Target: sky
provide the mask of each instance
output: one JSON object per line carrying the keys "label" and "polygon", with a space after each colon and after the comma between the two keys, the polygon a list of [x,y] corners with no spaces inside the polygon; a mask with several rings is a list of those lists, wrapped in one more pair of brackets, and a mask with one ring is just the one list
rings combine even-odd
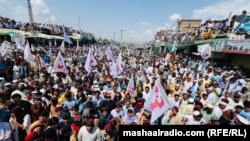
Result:
{"label": "sky", "polygon": [[[143,42],[147,42],[153,40],[156,33],[161,29],[172,29],[175,27],[177,19],[190,19],[190,18],[206,20],[210,18],[214,20],[227,18],[231,12],[236,15],[241,13],[243,10],[247,10],[250,6],[250,0],[31,0],[34,22],[46,23],[47,20],[52,24],[64,25],[85,31],[94,34],[96,38],[103,38],[130,43]],[[4,17],[8,17],[17,21],[29,22],[28,10],[27,7],[27,0],[0,0],[0,16]]]}

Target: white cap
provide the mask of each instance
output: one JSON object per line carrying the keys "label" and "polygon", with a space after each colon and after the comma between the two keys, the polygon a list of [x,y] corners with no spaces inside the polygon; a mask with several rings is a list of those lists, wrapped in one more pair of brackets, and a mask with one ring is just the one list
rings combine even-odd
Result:
{"label": "white cap", "polygon": [[189,98],[188,101],[190,103],[194,103],[194,99],[193,98]]}
{"label": "white cap", "polygon": [[39,92],[44,94],[45,93],[45,89],[40,89]]}
{"label": "white cap", "polygon": [[13,85],[9,82],[7,82],[3,85],[6,86],[10,86]]}
{"label": "white cap", "polygon": [[12,83],[17,83],[19,81],[17,80],[13,80]]}
{"label": "white cap", "polygon": [[11,97],[13,97],[13,95],[20,95],[21,98],[22,96],[23,95],[21,91],[17,90],[16,90],[11,93]]}
{"label": "white cap", "polygon": [[92,90],[94,91],[100,91],[100,89],[101,88],[97,87]]}
{"label": "white cap", "polygon": [[93,80],[93,83],[97,83],[96,79],[94,82]]}
{"label": "white cap", "polygon": [[219,105],[220,104],[224,106],[227,106],[228,104],[226,102],[220,101]]}
{"label": "white cap", "polygon": [[236,104],[235,107],[236,108],[238,106],[242,106],[240,107],[244,108],[244,105],[239,103],[240,104]]}
{"label": "white cap", "polygon": [[198,111],[194,111],[193,114],[193,116],[199,116],[201,113]]}
{"label": "white cap", "polygon": [[215,107],[211,104],[209,104],[205,107],[212,109]]}
{"label": "white cap", "polygon": [[17,84],[19,85],[25,85],[25,83],[21,82],[19,83]]}
{"label": "white cap", "polygon": [[54,89],[58,89],[58,85],[57,84],[53,86]]}
{"label": "white cap", "polygon": [[31,94],[37,94],[39,92],[36,91],[32,91]]}
{"label": "white cap", "polygon": [[118,76],[118,79],[122,79],[124,77],[122,76]]}
{"label": "white cap", "polygon": [[4,77],[0,77],[0,80],[4,80],[5,78]]}
{"label": "white cap", "polygon": [[224,112],[229,110],[233,110],[234,109],[230,106],[228,106],[222,111]]}
{"label": "white cap", "polygon": [[237,117],[240,122],[245,125],[249,125],[249,121],[245,118],[237,114]]}

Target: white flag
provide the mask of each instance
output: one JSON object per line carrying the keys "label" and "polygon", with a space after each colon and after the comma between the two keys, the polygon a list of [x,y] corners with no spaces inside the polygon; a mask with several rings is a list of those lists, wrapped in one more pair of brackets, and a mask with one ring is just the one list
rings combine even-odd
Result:
{"label": "white flag", "polygon": [[118,55],[116,62],[117,66],[117,71],[118,75],[123,72],[124,68],[123,57],[122,59],[122,54],[121,51]]}
{"label": "white flag", "polygon": [[168,99],[164,89],[161,84],[159,79],[155,81],[155,84],[152,90],[151,90],[149,95],[145,103],[144,104],[144,109],[151,111],[151,123],[152,123],[156,120],[163,114],[171,107],[172,107]]}
{"label": "white flag", "polygon": [[54,41],[54,45],[56,48],[57,45],[57,41],[55,39]]}
{"label": "white flag", "polygon": [[68,43],[72,44],[72,43],[65,30],[65,27],[63,27],[64,37],[64,41]]}
{"label": "white flag", "polygon": [[84,67],[87,72],[90,73],[92,71],[93,67],[93,66],[97,65],[97,63],[91,51],[91,49],[89,49],[88,55],[86,60],[85,63]]}
{"label": "white flag", "polygon": [[3,56],[8,53],[8,49],[6,41],[4,41],[1,46],[0,52],[1,50],[1,55]]}
{"label": "white flag", "polygon": [[107,60],[113,60],[114,57],[110,46],[106,49],[106,53],[105,51],[107,58]]}
{"label": "white flag", "polygon": [[130,77],[128,85],[127,88],[127,90],[132,97],[135,97],[136,91],[134,80],[133,75],[131,75],[131,79]]}
{"label": "white flag", "polygon": [[22,39],[20,38],[14,38],[14,40],[16,43],[17,49],[19,49],[23,51],[24,51],[24,48],[22,44]]}
{"label": "white flag", "polygon": [[28,40],[27,39],[26,45],[24,51],[24,59],[28,62],[30,63],[33,62],[33,58],[31,52]]}
{"label": "white flag", "polygon": [[176,50],[177,42],[176,40],[175,40],[172,47],[172,51],[170,52],[174,52]]}
{"label": "white flag", "polygon": [[63,40],[60,47],[60,49],[63,53],[65,50],[65,45]]}
{"label": "white flag", "polygon": [[103,63],[102,71],[105,71],[106,69],[105,63]]}
{"label": "white flag", "polygon": [[77,44],[76,53],[79,49],[79,40],[77,38]]}
{"label": "white flag", "polygon": [[202,53],[200,54],[203,59],[209,59],[207,58],[211,57],[211,48],[210,44],[205,44],[201,45],[198,45],[198,52]]}
{"label": "white flag", "polygon": [[59,52],[55,61],[55,62],[54,66],[52,70],[55,72],[62,72],[67,74],[68,72],[67,68],[66,67],[65,63],[60,51]]}
{"label": "white flag", "polygon": [[52,56],[52,52],[51,49],[52,45],[51,41],[49,41],[49,45],[50,49],[49,48],[48,56]]}
{"label": "white flag", "polygon": [[31,44],[31,51],[35,52],[33,51],[35,51],[33,44]]}
{"label": "white flag", "polygon": [[113,78],[117,78],[118,74],[117,67],[117,63],[113,60],[111,65],[110,66],[110,74]]}

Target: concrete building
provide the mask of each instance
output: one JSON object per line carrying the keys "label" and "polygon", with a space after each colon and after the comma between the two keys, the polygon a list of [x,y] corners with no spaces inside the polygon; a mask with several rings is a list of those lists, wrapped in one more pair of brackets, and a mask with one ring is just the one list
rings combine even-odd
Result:
{"label": "concrete building", "polygon": [[201,19],[182,19],[178,21],[178,25],[177,25],[179,30],[180,30],[179,32],[181,33],[194,32],[196,27],[200,26],[201,24]]}

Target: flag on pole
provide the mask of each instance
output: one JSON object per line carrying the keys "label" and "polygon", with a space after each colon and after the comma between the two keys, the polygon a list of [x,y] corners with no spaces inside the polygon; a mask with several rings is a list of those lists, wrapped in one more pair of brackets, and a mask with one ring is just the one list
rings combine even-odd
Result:
{"label": "flag on pole", "polygon": [[50,50],[49,48],[48,56],[52,56],[52,52],[51,49],[52,43],[50,39],[49,44]]}
{"label": "flag on pole", "polygon": [[149,51],[149,55],[152,55],[153,51],[152,50],[152,46]]}
{"label": "flag on pole", "polygon": [[14,38],[15,44],[16,42],[17,49],[19,49],[23,51],[24,51],[24,48],[22,44],[22,39],[20,38]]}
{"label": "flag on pole", "polygon": [[31,52],[30,46],[28,41],[27,39],[26,45],[24,51],[24,59],[28,62],[30,63],[33,62],[33,58]]}
{"label": "flag on pole", "polygon": [[110,64],[110,74],[113,78],[117,78],[118,77],[117,64],[113,59],[111,66]]}
{"label": "flag on pole", "polygon": [[77,44],[76,53],[79,49],[79,39],[77,39]]}
{"label": "flag on pole", "polygon": [[117,71],[118,75],[123,72],[124,68],[123,57],[122,59],[122,54],[121,51],[118,55],[116,62],[117,67]]}
{"label": "flag on pole", "polygon": [[57,42],[55,38],[54,43],[55,48],[57,46]]}
{"label": "flag on pole", "polygon": [[131,79],[130,77],[128,85],[127,88],[127,90],[132,97],[135,97],[136,91],[134,80],[133,75],[131,75]]}
{"label": "flag on pole", "polygon": [[49,65],[50,64],[45,63],[43,59],[39,56],[40,62],[40,64],[42,68],[46,68],[47,69]]}
{"label": "flag on pole", "polygon": [[161,84],[159,79],[157,79],[154,86],[150,92],[150,93],[145,103],[144,104],[144,109],[150,111],[151,111],[151,123],[153,123],[155,121],[170,108],[172,107],[172,106],[169,101],[166,94],[164,89]]}
{"label": "flag on pole", "polygon": [[63,58],[60,51],[59,51],[56,59],[55,62],[54,66],[52,70],[55,72],[62,72],[67,74],[68,72],[68,71]]}
{"label": "flag on pole", "polygon": [[204,59],[209,59],[207,58],[211,57],[211,48],[210,44],[201,44],[203,45],[198,45],[198,52],[200,52],[201,57]]}
{"label": "flag on pole", "polygon": [[8,53],[8,49],[6,41],[4,41],[1,46],[0,52],[1,50],[1,55],[3,56]]}
{"label": "flag on pole", "polygon": [[86,60],[85,63],[84,67],[85,69],[88,73],[88,74],[92,71],[93,67],[93,66],[97,65],[96,59],[94,57],[91,51],[91,49],[89,49],[88,55]]}
{"label": "flag on pole", "polygon": [[63,27],[64,37],[64,41],[70,44],[72,44],[72,43],[65,30],[65,27]]}
{"label": "flag on pole", "polygon": [[177,42],[176,40],[175,40],[172,47],[172,51],[170,52],[174,52],[176,50]]}
{"label": "flag on pole", "polygon": [[60,49],[63,53],[65,50],[65,44],[63,40],[60,47]]}

